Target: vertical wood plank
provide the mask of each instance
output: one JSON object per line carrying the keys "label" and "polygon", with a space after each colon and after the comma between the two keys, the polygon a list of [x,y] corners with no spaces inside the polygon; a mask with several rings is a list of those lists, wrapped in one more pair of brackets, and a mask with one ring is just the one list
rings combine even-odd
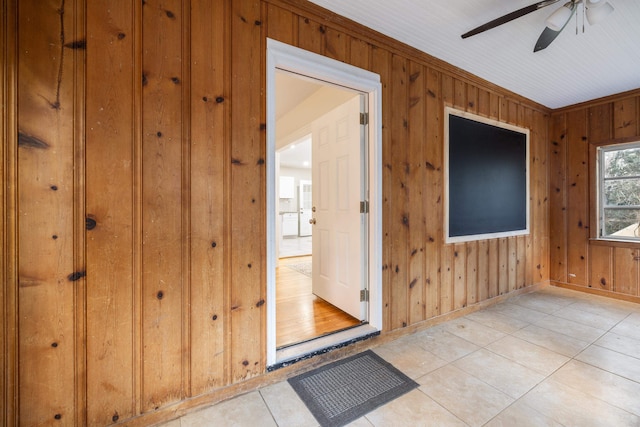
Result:
{"label": "vertical wood plank", "polygon": [[467,277],[466,268],[466,260],[467,256],[466,249],[467,244],[463,243],[453,245],[453,282],[453,311],[465,307],[467,304],[467,296],[466,281]]}
{"label": "vertical wood plank", "polygon": [[[440,314],[448,313],[454,309],[454,246],[450,244],[445,244],[443,239],[440,248]],[[442,73],[440,82],[441,98],[443,106],[455,106],[455,89],[454,78],[450,75],[446,73]],[[442,194],[443,204],[444,202],[444,183],[443,181]],[[442,161],[444,162],[444,145],[442,150]],[[444,219],[444,207],[442,211]],[[446,120],[443,115],[442,120]],[[442,171],[444,171],[444,163]]]}
{"label": "vertical wood plank", "polygon": [[491,239],[489,242],[489,264],[488,268],[489,272],[489,288],[488,297],[491,298],[500,295],[500,278],[499,274],[500,270],[500,263],[499,244],[498,239]]}
{"label": "vertical wood plank", "polygon": [[487,117],[491,117],[491,95],[489,91],[478,88],[478,94],[477,113],[483,116]]}
{"label": "vertical wood plank", "polygon": [[511,292],[517,289],[517,249],[518,249],[516,237],[511,237],[507,239],[508,263],[507,261],[508,267],[507,266],[508,273],[508,291]]}
{"label": "vertical wood plank", "polygon": [[479,285],[478,258],[479,260],[478,247],[478,242],[468,242],[466,245],[466,298],[465,305],[471,305],[478,302]]}
{"label": "vertical wood plank", "polygon": [[467,86],[465,82],[457,78],[453,78],[453,106],[466,112],[468,106],[467,103]]}
{"label": "vertical wood plank", "polygon": [[[225,197],[228,183],[228,170],[225,123],[228,117],[229,106],[226,79],[228,75],[228,62],[222,52],[228,52],[225,36],[228,10],[224,1],[217,0],[213,2],[199,2],[193,5],[191,25],[192,49],[192,62],[191,133],[193,137],[191,143],[191,261],[192,283],[190,305],[192,323],[190,341],[191,355],[191,395],[197,395],[227,384],[227,377],[225,360],[229,343],[225,338],[228,322],[228,281],[225,275],[226,252],[228,247],[225,231],[226,223]],[[280,13],[280,8],[274,8],[278,11],[276,22],[284,21],[291,28],[292,18],[289,13]]]}
{"label": "vertical wood plank", "polygon": [[[281,7],[269,4],[267,6],[267,34],[269,38],[280,41],[287,44],[293,45],[294,43],[293,21],[296,18],[293,13]],[[223,20],[218,23],[222,24],[224,29],[224,22]],[[219,8],[223,5],[219,3],[217,8]],[[218,14],[219,17],[222,14]]]}
{"label": "vertical wood plank", "polygon": [[633,137],[638,135],[638,119],[639,113],[637,110],[638,106],[636,97],[630,97],[614,102],[613,107],[613,129],[615,138]]}
{"label": "vertical wood plank", "polygon": [[321,55],[323,47],[323,40],[322,33],[323,27],[318,23],[304,16],[300,16],[298,20],[298,47]]}
{"label": "vertical wood plank", "polygon": [[391,61],[391,102],[393,106],[391,113],[390,133],[392,184],[391,192],[387,195],[391,201],[389,213],[391,219],[388,231],[391,236],[390,244],[391,274],[389,285],[391,289],[391,327],[395,329],[408,325],[408,315],[409,261],[408,256],[409,228],[413,218],[408,212],[409,176],[410,168],[407,158],[408,129],[407,125],[408,109],[407,96],[408,92],[407,75],[407,60],[399,55],[392,55]]}
{"label": "vertical wood plank", "polygon": [[566,193],[567,169],[566,118],[564,114],[551,116],[550,133],[551,140],[549,145],[550,155],[550,196],[549,240],[550,254],[550,279],[567,283],[567,253],[566,230]]}
{"label": "vertical wood plank", "polygon": [[183,302],[182,258],[183,219],[182,215],[183,187],[183,143],[182,112],[184,107],[182,96],[182,85],[187,83],[182,71],[183,52],[182,47],[182,4],[180,0],[172,0],[161,3],[146,1],[143,8],[143,126],[142,154],[144,165],[142,179],[142,217],[143,237],[142,260],[142,340],[143,350],[142,411],[149,411],[182,399],[183,359],[182,336]]}
{"label": "vertical wood plank", "polygon": [[612,103],[606,103],[599,105],[588,108],[589,126],[589,142],[593,144],[606,141],[612,138],[612,127],[613,123],[612,118]]}
{"label": "vertical wood plank", "polygon": [[[532,258],[531,257],[532,252],[527,251],[527,242],[533,239],[528,239],[527,236],[518,236],[516,239],[516,285],[516,289],[520,289],[532,283],[528,281],[527,270],[527,260]],[[542,234],[543,232],[541,229],[538,233]]]}
{"label": "vertical wood plank", "polygon": [[586,117],[585,110],[567,113],[567,226],[567,252],[568,282],[582,285],[586,285],[588,278],[587,261],[588,251],[589,223],[588,202],[589,198],[588,179],[588,144],[586,140]]}
{"label": "vertical wood plank", "polygon": [[0,175],[3,184],[0,190],[0,204],[3,208],[3,216],[0,227],[0,233],[2,254],[0,264],[0,313],[2,320],[0,335],[4,350],[0,356],[0,363],[4,373],[0,391],[0,421],[5,425],[12,425],[19,419],[18,406],[19,386],[18,320],[19,294],[18,245],[18,210],[17,195],[18,109],[17,97],[18,69],[18,35],[17,26],[18,2],[3,0],[0,4],[4,13],[0,18],[0,46],[4,46],[0,53],[0,61],[2,65],[0,72],[0,80],[2,84],[0,91],[0,109],[2,116],[0,123],[0,133],[4,142],[0,150]]}
{"label": "vertical wood plank", "polygon": [[590,256],[590,277],[589,286],[597,289],[606,290],[613,290],[613,255],[614,251],[612,247],[591,245],[590,248],[591,253]]}
{"label": "vertical wood plank", "polygon": [[639,251],[635,249],[616,247],[614,250],[614,282],[613,291],[627,295],[637,296],[639,287],[638,282],[638,265],[640,261],[637,260]]}
{"label": "vertical wood plank", "polygon": [[[134,65],[131,60],[134,50],[134,8],[112,8],[109,1],[97,1],[87,4],[88,47],[87,58],[87,91],[92,95],[87,98],[86,111],[87,130],[86,141],[86,204],[88,223],[86,251],[87,255],[87,419],[89,425],[104,425],[136,415],[134,401],[133,331],[134,327],[134,277],[132,261],[134,249],[133,241],[134,225],[133,175],[135,134],[133,104],[119,101],[125,99],[134,99],[136,86],[132,80]],[[112,67],[112,62],[121,63],[122,67]]]}
{"label": "vertical wood plank", "polygon": [[440,314],[445,314],[452,311],[454,306],[453,301],[453,284],[454,282],[453,277],[454,269],[453,265],[454,253],[454,245],[443,245],[441,249],[441,264],[440,281],[441,285],[440,292]]}
{"label": "vertical wood plank", "polygon": [[409,169],[408,184],[408,203],[411,214],[411,220],[409,224],[409,324],[413,324],[425,319],[425,313],[426,305],[425,300],[424,271],[425,259],[426,221],[423,200],[425,187],[424,182],[424,155],[423,150],[425,138],[425,71],[423,66],[410,60],[408,64],[408,129],[408,146],[407,161]]}
{"label": "vertical wood plank", "polygon": [[365,41],[358,39],[354,37],[349,37],[348,41],[349,45],[349,49],[350,55],[349,60],[350,64],[363,69],[367,70],[371,70],[370,62],[370,58],[371,54],[370,50],[370,45]]}
{"label": "vertical wood plank", "polygon": [[26,425],[45,425],[60,419],[72,426],[76,422],[75,399],[82,397],[76,394],[75,374],[76,370],[75,315],[75,302],[76,287],[84,287],[84,269],[76,271],[74,211],[74,159],[75,155],[74,108],[74,51],[63,46],[74,36],[74,5],[58,1],[36,2],[27,0],[18,3],[18,115],[19,119],[18,184],[18,207],[20,214],[18,234],[19,303],[19,379],[20,423]]}
{"label": "vertical wood plank", "polygon": [[320,31],[323,35],[323,44],[324,42],[323,51],[324,55],[330,58],[336,59],[343,62],[347,60],[348,56],[348,37],[343,33],[325,25],[320,25]]}
{"label": "vertical wood plank", "polygon": [[478,288],[478,295],[477,299],[479,303],[486,300],[490,297],[490,276],[489,272],[490,264],[490,242],[487,240],[478,241],[478,272],[477,276]]}
{"label": "vertical wood plank", "polygon": [[441,285],[439,276],[440,266],[440,251],[443,241],[443,186],[442,182],[443,170],[443,146],[442,127],[443,113],[440,84],[440,73],[428,67],[426,75],[425,145],[424,149],[425,162],[424,185],[425,189],[423,202],[425,218],[425,279],[426,317],[430,318],[440,314],[440,289]]}
{"label": "vertical wood plank", "polygon": [[490,104],[489,117],[493,118],[497,120],[500,116],[500,111],[502,103],[502,97],[501,97],[497,94],[492,92],[490,95]]}
{"label": "vertical wood plank", "polygon": [[509,242],[507,238],[499,238],[498,241],[498,295],[503,295],[509,292]]}
{"label": "vertical wood plank", "polygon": [[11,393],[8,384],[15,373],[16,366],[10,363],[11,359],[6,353],[15,351],[15,337],[7,333],[11,329],[9,325],[15,320],[14,314],[7,310],[8,295],[14,283],[9,272],[9,267],[15,257],[14,250],[9,242],[9,229],[14,227],[13,212],[8,209],[9,191],[5,192],[5,188],[15,187],[15,179],[9,175],[10,152],[15,143],[15,138],[10,138],[7,130],[9,126],[9,118],[14,106],[9,99],[7,90],[11,85],[8,76],[15,73],[10,69],[14,67],[15,61],[11,58],[13,41],[9,35],[9,21],[16,16],[15,11],[10,8],[6,1],[1,1],[0,7],[3,13],[0,19],[0,46],[4,46],[0,53],[0,81],[2,85],[0,89],[0,110],[2,114],[0,122],[0,136],[4,142],[0,150],[0,178],[2,182],[0,189],[0,204],[3,214],[0,224],[0,289],[0,343],[4,351],[0,352],[0,366],[6,376],[0,384],[0,422],[8,425],[11,421],[7,415],[13,411],[13,398],[8,398]]}
{"label": "vertical wood plank", "polygon": [[525,280],[525,269],[528,261],[530,282],[538,283],[543,280],[539,275],[545,262],[542,258],[542,249],[543,243],[541,239],[546,233],[544,226],[544,219],[546,215],[546,192],[538,186],[547,186],[545,165],[546,161],[546,138],[547,130],[540,132],[540,128],[535,121],[533,110],[523,105],[519,110],[518,125],[530,130],[529,153],[529,216],[529,234],[525,236],[519,236],[516,241],[515,258],[516,267],[515,280],[515,289],[520,288],[520,282]]}
{"label": "vertical wood plank", "polygon": [[533,176],[533,209],[532,213],[533,235],[526,238],[526,283],[531,284],[548,280],[550,267],[549,250],[549,231],[550,223],[549,219],[550,203],[549,177],[550,173],[549,165],[550,161],[549,142],[549,122],[547,114],[535,111],[532,118],[527,114],[526,116],[533,129],[535,153],[535,172]]}
{"label": "vertical wood plank", "polygon": [[[231,25],[231,95],[233,101],[231,105],[231,158],[226,160],[231,162],[230,203],[230,230],[233,237],[230,250],[231,304],[231,364],[230,369],[232,382],[252,377],[264,371],[265,291],[264,263],[266,247],[264,239],[255,236],[264,236],[265,206],[264,136],[261,130],[263,81],[264,51],[261,21],[261,3],[257,0],[241,0],[232,2]],[[248,68],[247,63],[255,65]]]}

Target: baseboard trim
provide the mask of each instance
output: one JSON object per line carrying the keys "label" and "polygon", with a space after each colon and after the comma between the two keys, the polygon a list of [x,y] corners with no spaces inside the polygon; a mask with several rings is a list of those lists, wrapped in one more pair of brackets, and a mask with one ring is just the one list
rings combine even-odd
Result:
{"label": "baseboard trim", "polygon": [[372,349],[395,339],[418,332],[505,301],[516,296],[537,291],[549,286],[549,281],[545,281],[519,289],[471,305],[406,327],[369,336],[364,340],[357,341],[347,346],[340,346],[330,351],[320,353],[306,359],[299,360],[287,366],[283,366],[271,371],[265,369],[265,373],[250,379],[214,390],[208,393],[183,400],[167,407],[161,408],[156,411],[125,420],[120,423],[133,427],[154,425],[167,422],[185,415],[189,413],[285,380],[289,378],[342,358],[356,354],[366,350]]}
{"label": "baseboard trim", "polygon": [[640,304],[640,297],[618,293],[616,292],[593,288],[591,287],[574,284],[558,281],[551,280],[550,283],[551,286],[573,290],[595,295],[602,296],[614,299],[619,300]]}

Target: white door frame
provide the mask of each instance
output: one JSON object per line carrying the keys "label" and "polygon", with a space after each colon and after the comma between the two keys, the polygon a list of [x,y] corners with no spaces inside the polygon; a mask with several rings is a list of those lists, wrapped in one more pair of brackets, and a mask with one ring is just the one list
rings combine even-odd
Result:
{"label": "white door frame", "polygon": [[[266,223],[267,239],[267,350],[267,366],[272,366],[328,347],[335,346],[382,329],[382,132],[381,128],[382,120],[381,104],[382,88],[379,75],[324,56],[313,53],[267,38],[266,100],[267,104],[266,170],[267,190]],[[276,352],[276,282],[275,271],[277,260],[276,246],[275,175],[275,149],[276,145],[275,122],[275,75],[277,68],[348,88],[368,95],[368,110],[369,114],[368,137],[369,208],[368,251],[369,305],[369,324],[331,335],[300,346],[289,347],[286,352]]]}

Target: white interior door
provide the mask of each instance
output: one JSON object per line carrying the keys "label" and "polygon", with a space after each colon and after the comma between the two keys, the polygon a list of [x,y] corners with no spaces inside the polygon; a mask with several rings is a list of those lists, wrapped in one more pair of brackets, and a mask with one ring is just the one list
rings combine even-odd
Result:
{"label": "white interior door", "polygon": [[360,291],[363,287],[362,273],[364,258],[363,235],[364,219],[360,211],[360,205],[363,183],[362,174],[362,135],[360,121],[360,95],[356,95],[352,99],[316,120],[312,127],[312,143],[313,223],[312,258],[313,290],[314,294],[360,320],[366,320],[366,305],[360,301]]}

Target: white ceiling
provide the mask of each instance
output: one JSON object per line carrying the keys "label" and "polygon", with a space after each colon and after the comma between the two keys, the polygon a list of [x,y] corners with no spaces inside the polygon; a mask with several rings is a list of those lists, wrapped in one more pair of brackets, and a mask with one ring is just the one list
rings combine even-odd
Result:
{"label": "white ceiling", "polygon": [[616,10],[598,25],[590,26],[586,21],[582,32],[582,6],[578,7],[579,32],[576,36],[576,17],[572,19],[565,29],[549,47],[533,54],[533,47],[544,27],[546,18],[562,5],[562,1],[485,32],[463,40],[461,34],[500,16],[535,3],[536,0],[322,0],[309,0],[314,3],[427,53],[511,91],[551,108],[558,108],[634,89],[640,88],[640,0],[608,0]]}
{"label": "white ceiling", "polygon": [[311,144],[309,124],[314,120],[354,97],[358,96],[356,92],[318,80],[279,70],[275,75],[275,81],[276,95],[275,99],[276,133],[276,147],[280,155],[280,165],[285,167],[311,169]]}

